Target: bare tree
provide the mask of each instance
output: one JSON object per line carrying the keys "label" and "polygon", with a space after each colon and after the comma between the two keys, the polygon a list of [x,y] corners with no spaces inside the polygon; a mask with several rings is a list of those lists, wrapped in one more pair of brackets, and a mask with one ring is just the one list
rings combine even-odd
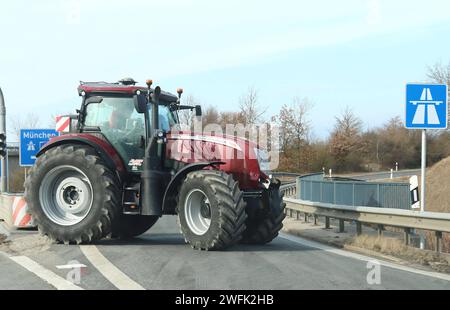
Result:
{"label": "bare tree", "polygon": [[[182,110],[178,112],[180,123],[182,125],[188,128],[191,128],[193,123],[193,118],[195,114],[193,110],[187,109],[186,110]],[[197,100],[194,96],[190,95],[186,97],[185,98],[184,103],[185,105],[194,106],[199,105],[198,101]]]}
{"label": "bare tree", "polygon": [[215,107],[211,106],[207,106],[203,116],[202,119],[203,123],[205,126],[209,124],[218,124],[220,120],[220,115],[218,111]]}
{"label": "bare tree", "polygon": [[442,62],[438,62],[432,66],[428,66],[427,78],[432,82],[446,84],[450,86],[450,62],[446,65],[442,64]]}
{"label": "bare tree", "polygon": [[[434,66],[429,66],[427,71],[427,78],[432,82],[442,84],[447,84],[449,93],[450,95],[450,62],[446,65],[445,66],[442,62],[438,62],[433,65]],[[450,115],[450,106],[447,113]]]}
{"label": "bare tree", "polygon": [[23,129],[34,129],[40,127],[40,121],[39,116],[33,113],[29,113],[25,115],[17,115],[10,118],[9,117],[11,131],[9,132],[16,137],[18,142],[20,139],[20,130]]}
{"label": "bare tree", "polygon": [[242,113],[240,112],[232,112],[222,111],[224,112],[220,112],[220,118],[219,123],[225,133],[227,125],[234,125],[243,124],[245,123],[245,119]]}
{"label": "bare tree", "polygon": [[362,121],[355,115],[351,109],[347,108],[342,115],[336,118],[336,123],[330,139],[330,151],[336,162],[337,167],[336,168],[340,170],[356,170],[360,168],[361,160],[361,155],[364,150],[364,142],[362,138]]}
{"label": "bare tree", "polygon": [[311,126],[309,121],[307,118],[311,105],[307,98],[303,98],[295,97],[290,105],[284,104],[281,109],[277,119],[276,118],[280,131],[280,149],[282,153],[282,165],[287,168],[294,171],[303,171],[307,170],[311,162],[312,155],[309,146],[309,141]]}
{"label": "bare tree", "polygon": [[298,149],[308,141],[311,127],[307,115],[311,107],[311,105],[307,98],[302,99],[298,97],[295,97],[290,105],[284,104],[281,109],[277,120],[280,130],[281,150],[284,151],[288,148],[295,145]]}
{"label": "bare tree", "polygon": [[258,92],[254,87],[250,87],[246,94],[242,95],[239,101],[240,112],[243,116],[245,123],[244,125],[251,125],[256,124],[262,121],[262,117],[265,113],[267,111],[267,107],[261,106],[258,101]]}

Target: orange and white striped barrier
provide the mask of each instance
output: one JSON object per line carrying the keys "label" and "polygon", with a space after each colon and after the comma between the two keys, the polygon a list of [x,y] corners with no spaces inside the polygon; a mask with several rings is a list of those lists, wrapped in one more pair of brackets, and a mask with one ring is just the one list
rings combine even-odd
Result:
{"label": "orange and white striped barrier", "polygon": [[12,210],[12,220],[13,226],[17,227],[18,228],[27,228],[34,227],[34,224],[30,214],[26,211],[28,211],[27,204],[24,198],[19,196],[15,196],[13,201]]}

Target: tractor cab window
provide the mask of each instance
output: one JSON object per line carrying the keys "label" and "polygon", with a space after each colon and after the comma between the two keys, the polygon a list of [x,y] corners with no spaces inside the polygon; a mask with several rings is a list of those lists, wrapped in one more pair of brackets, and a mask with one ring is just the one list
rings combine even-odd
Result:
{"label": "tractor cab window", "polygon": [[[172,112],[170,110],[167,106],[163,105],[160,105],[158,111],[159,109],[159,128],[165,131],[170,131],[172,127],[176,125],[177,124],[177,120],[176,115]],[[149,115],[151,115],[151,105],[149,105]],[[151,119],[150,122],[151,124]]]}
{"label": "tractor cab window", "polygon": [[116,149],[124,161],[125,165],[128,165],[132,159],[142,159],[144,156],[144,149],[141,142],[142,138],[145,138],[145,121],[144,114],[140,114],[135,110],[133,97],[105,97],[104,95],[103,100],[100,104],[91,104],[87,106],[86,115],[84,126],[91,127],[99,127],[102,133]]}

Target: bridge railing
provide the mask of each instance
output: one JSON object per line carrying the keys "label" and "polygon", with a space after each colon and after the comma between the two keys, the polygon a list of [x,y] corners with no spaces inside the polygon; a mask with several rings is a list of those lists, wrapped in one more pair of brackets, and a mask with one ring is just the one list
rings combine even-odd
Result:
{"label": "bridge railing", "polygon": [[298,187],[297,198],[307,201],[332,204],[342,206],[360,206],[410,210],[412,205],[410,187],[409,183],[378,183],[346,178],[327,178],[322,173],[298,177]]}
{"label": "bridge railing", "polygon": [[344,232],[344,225],[345,221],[356,223],[356,231],[357,235],[362,234],[362,224],[375,224],[378,230],[378,235],[382,234],[386,226],[400,228],[404,229],[404,241],[407,246],[410,241],[410,235],[413,229],[427,230],[435,232],[436,251],[441,253],[442,249],[443,232],[450,233],[450,214],[446,213],[425,212],[421,212],[409,210],[391,209],[368,207],[358,207],[342,205],[337,205],[317,202],[305,201],[287,197],[283,199],[286,205],[285,211],[287,216],[299,219],[303,213],[306,222],[310,216],[313,216],[316,224],[319,216],[325,217],[325,228],[330,229],[330,219],[339,219],[339,232]]}

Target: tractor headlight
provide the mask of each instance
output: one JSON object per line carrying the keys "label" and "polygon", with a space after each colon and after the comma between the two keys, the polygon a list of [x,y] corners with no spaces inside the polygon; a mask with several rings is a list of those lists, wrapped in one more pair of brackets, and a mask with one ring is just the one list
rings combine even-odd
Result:
{"label": "tractor headlight", "polygon": [[270,165],[269,154],[266,150],[255,148],[254,149],[258,163],[259,163],[260,170],[266,172],[270,171]]}

